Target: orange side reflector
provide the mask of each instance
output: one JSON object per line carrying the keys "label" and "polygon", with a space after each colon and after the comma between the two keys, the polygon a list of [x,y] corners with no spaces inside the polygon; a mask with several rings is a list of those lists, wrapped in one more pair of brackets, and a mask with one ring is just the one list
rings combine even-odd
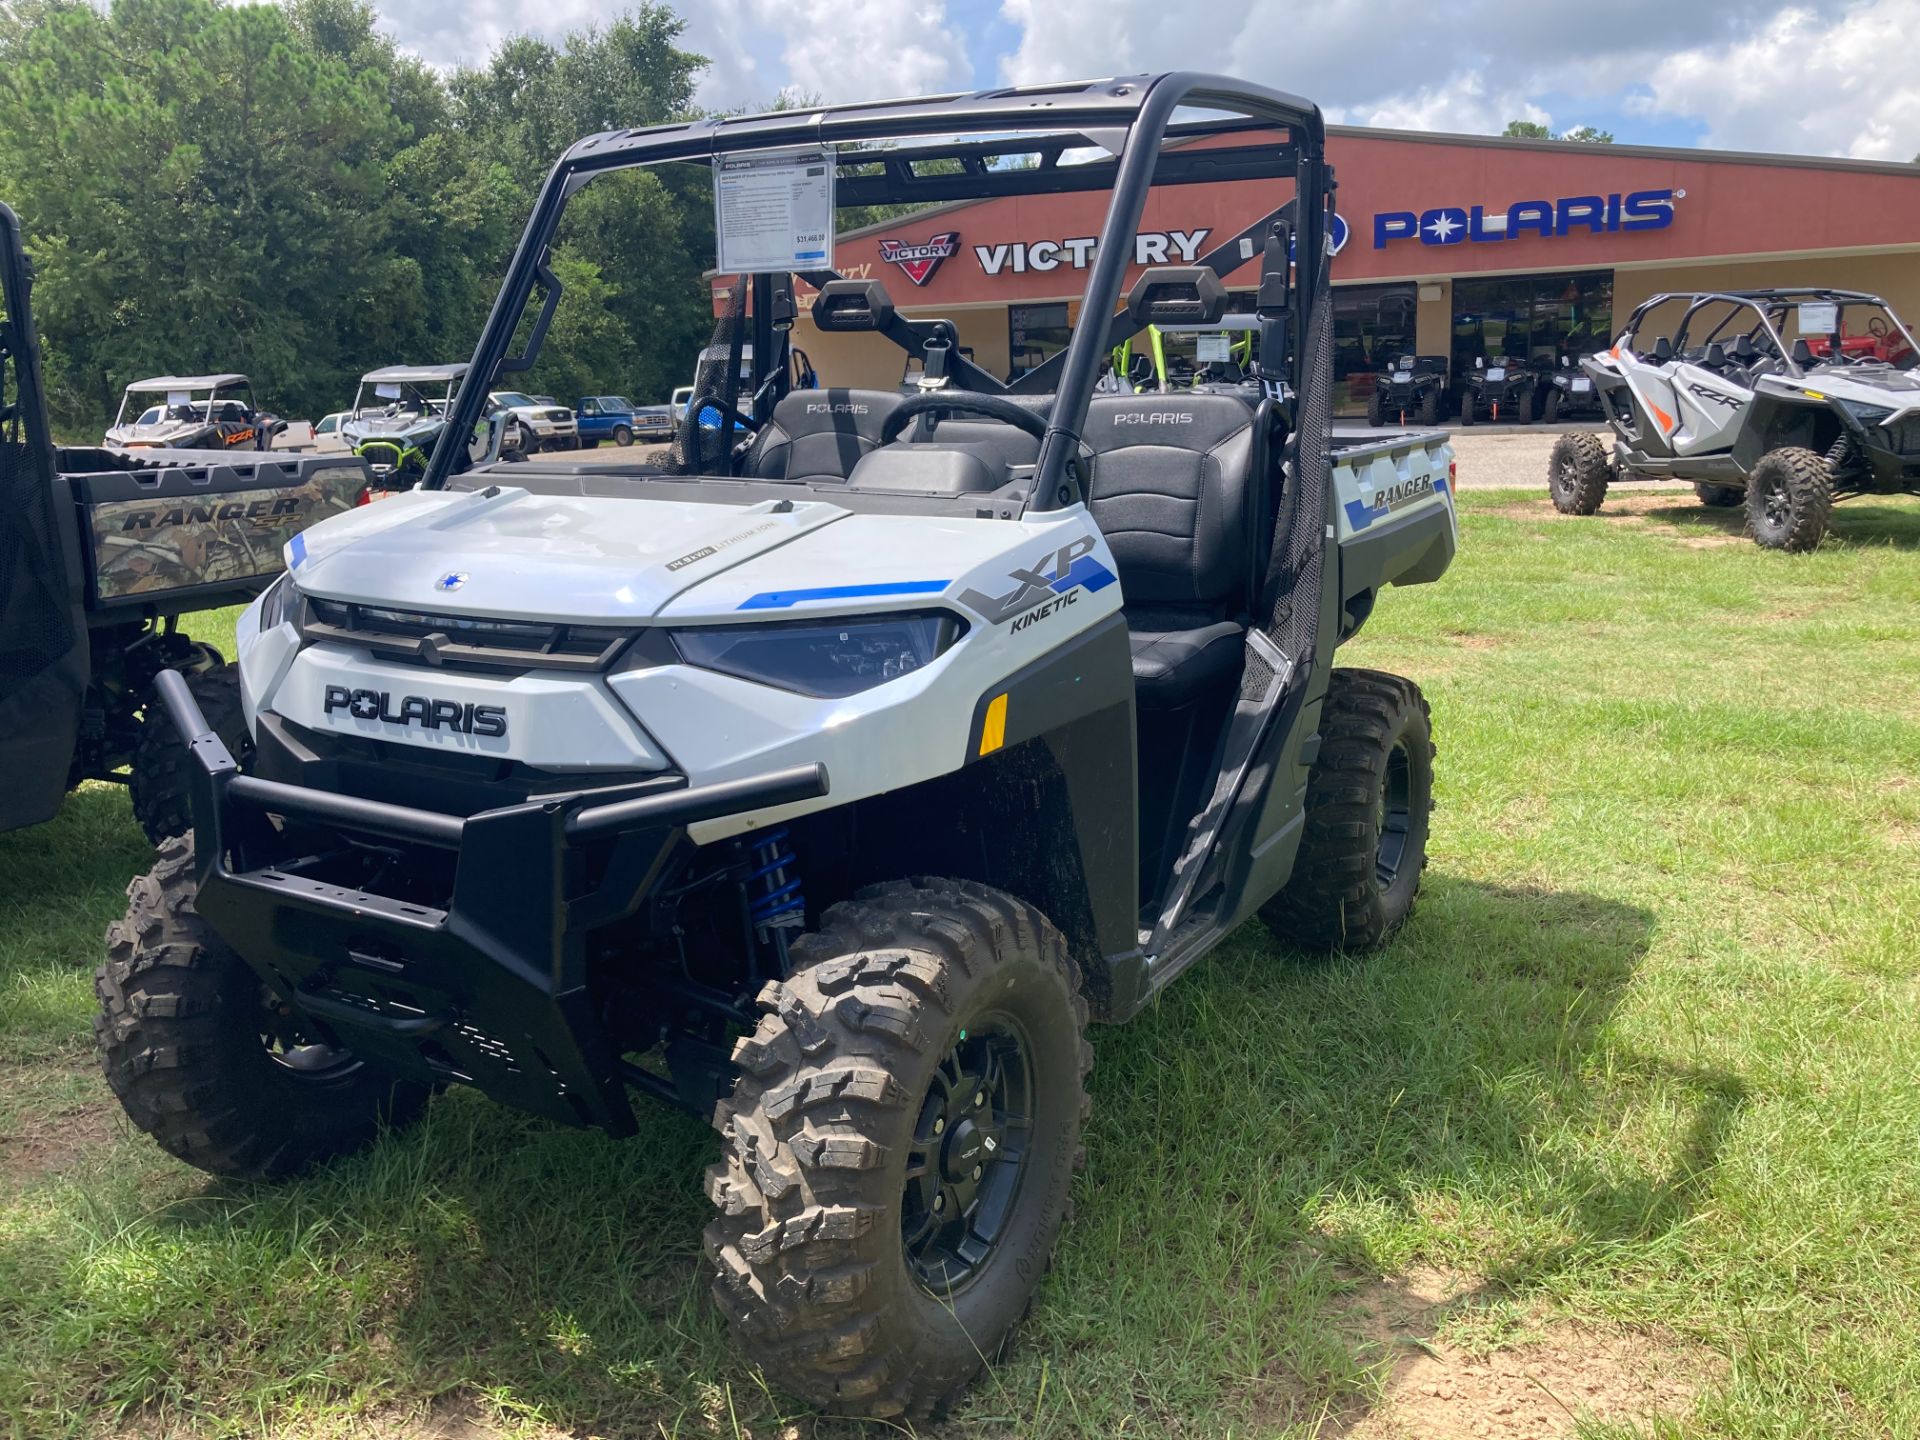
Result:
{"label": "orange side reflector", "polygon": [[1005,737],[1008,694],[1003,692],[990,701],[985,714],[978,753],[982,756],[992,753],[1004,745]]}

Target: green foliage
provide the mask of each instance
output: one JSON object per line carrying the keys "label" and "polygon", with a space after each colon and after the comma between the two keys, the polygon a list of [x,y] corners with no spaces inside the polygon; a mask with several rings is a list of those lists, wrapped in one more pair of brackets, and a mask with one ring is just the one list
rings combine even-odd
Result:
{"label": "green foliage", "polygon": [[1611,144],[1616,142],[1612,132],[1584,125],[1556,134],[1546,125],[1524,120],[1511,120],[1501,134],[1509,138],[1548,139],[1582,143]]}
{"label": "green foliage", "polygon": [[[381,364],[446,362],[469,354],[534,197],[560,151],[586,133],[685,117],[703,59],[675,47],[682,24],[668,9],[648,3],[554,45],[522,36],[505,42],[483,68],[442,76],[382,35],[366,0],[288,0],[284,7],[219,5],[212,0],[116,0],[103,12],[75,0],[24,0],[0,9],[0,195],[20,212],[38,272],[35,296],[55,424],[65,434],[98,429],[127,381],[145,374],[231,368],[249,372],[263,401],[289,415],[319,415],[342,404],[362,370]],[[713,223],[704,179],[634,175],[602,183],[581,197],[553,261],[567,292],[530,387],[566,396],[597,389],[663,395],[712,326],[700,283]]]}

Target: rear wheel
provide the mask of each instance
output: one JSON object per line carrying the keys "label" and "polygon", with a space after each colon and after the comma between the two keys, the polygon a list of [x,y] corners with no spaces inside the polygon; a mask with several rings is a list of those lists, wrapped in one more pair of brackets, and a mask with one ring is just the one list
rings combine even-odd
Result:
{"label": "rear wheel", "polygon": [[1730,508],[1742,504],[1746,492],[1740,487],[1719,485],[1706,482],[1696,481],[1693,485],[1696,495],[1703,505],[1716,508]]}
{"label": "rear wheel", "polygon": [[1377,428],[1385,424],[1384,403],[1384,395],[1377,385],[1368,398],[1367,417],[1369,425]]}
{"label": "rear wheel", "polygon": [[1359,950],[1381,945],[1411,914],[1425,864],[1430,820],[1434,755],[1429,709],[1417,685],[1403,677],[1369,670],[1335,669],[1322,711],[1319,754],[1309,775],[1304,832],[1293,873],[1286,887],[1261,909],[1261,919],[1296,943],[1319,950]]}
{"label": "rear wheel", "polygon": [[[185,832],[191,827],[191,781],[194,762],[165,709],[151,697],[142,712],[131,765],[129,791],[134,818],[154,845]],[[253,744],[243,714],[237,666],[222,664],[184,677],[209,725],[244,770],[252,758]]]}
{"label": "rear wheel", "polygon": [[819,1406],[877,1416],[927,1417],[946,1409],[993,1357],[1027,1309],[1065,1221],[1087,1105],[1084,1082],[1092,1057],[1082,1033],[1088,1016],[1060,933],[1022,901],[971,882],[932,880],[881,885],[827,911],[821,931],[794,944],[794,975],[762,991],[763,1019],[733,1052],[742,1077],[716,1113],[724,1159],[708,1171],[708,1191],[721,1213],[706,1231],[716,1297],[744,1350],[778,1383]]}
{"label": "rear wheel", "polygon": [[1807,552],[1816,548],[1828,527],[1832,505],[1831,473],[1825,460],[1813,451],[1798,447],[1785,447],[1769,452],[1755,465],[1746,490],[1747,530],[1761,547],[1793,552]]}
{"label": "rear wheel", "polygon": [[217,1176],[275,1178],[369,1144],[384,1123],[400,1124],[416,1115],[428,1096],[427,1086],[388,1079],[303,1025],[197,914],[191,839],[177,836],[162,845],[155,869],[130,883],[127,915],[108,929],[108,960],[96,971],[96,1037],[108,1083],[133,1122],[177,1158]]}
{"label": "rear wheel", "polygon": [[1555,442],[1550,454],[1548,475],[1550,494],[1556,509],[1564,514],[1589,515],[1596,513],[1602,504],[1613,475],[1606,445],[1601,436],[1586,431],[1562,434]]}

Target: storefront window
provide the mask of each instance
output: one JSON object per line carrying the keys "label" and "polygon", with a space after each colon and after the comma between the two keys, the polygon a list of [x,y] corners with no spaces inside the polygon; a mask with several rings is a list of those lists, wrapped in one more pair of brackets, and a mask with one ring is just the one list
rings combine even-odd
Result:
{"label": "storefront window", "polygon": [[1474,367],[1475,359],[1521,359],[1555,366],[1563,354],[1577,358],[1605,347],[1612,338],[1612,276],[1610,272],[1583,273],[1486,279],[1458,279],[1453,282],[1453,365],[1456,378]]}
{"label": "storefront window", "polygon": [[1412,283],[1368,286],[1343,286],[1333,289],[1334,351],[1334,402],[1336,414],[1364,413],[1376,373],[1388,369],[1397,355],[1414,353],[1417,289]]}
{"label": "storefront window", "polygon": [[1014,305],[1009,307],[1010,368],[1009,381],[1018,378],[1065,348],[1071,333],[1068,321],[1068,307],[1064,303],[1031,305]]}

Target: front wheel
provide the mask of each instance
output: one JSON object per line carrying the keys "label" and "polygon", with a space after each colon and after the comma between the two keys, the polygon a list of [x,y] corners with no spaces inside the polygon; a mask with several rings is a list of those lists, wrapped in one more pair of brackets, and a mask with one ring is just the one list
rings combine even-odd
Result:
{"label": "front wheel", "polygon": [[1429,388],[1421,398],[1417,413],[1418,424],[1430,427],[1438,424],[1440,411],[1440,395],[1437,389]]}
{"label": "front wheel", "polygon": [[623,425],[615,427],[612,436],[614,443],[620,447],[627,447],[632,445],[634,441],[634,435],[630,427]]}
{"label": "front wheel", "polygon": [[1458,422],[1461,427],[1469,427],[1474,423],[1475,415],[1475,408],[1473,399],[1470,395],[1462,398]]}
{"label": "front wheel", "polygon": [[1599,435],[1587,432],[1573,432],[1560,435],[1550,452],[1548,476],[1551,499],[1556,509],[1563,514],[1588,515],[1596,513],[1601,506],[1612,478],[1612,471],[1605,443]]}
{"label": "front wheel", "polygon": [[1031,1302],[1068,1214],[1072,1172],[1079,1166],[1091,1051],[1082,1034],[1088,1017],[1062,935],[1031,905],[973,882],[926,880],[880,885],[826,911],[821,931],[793,945],[794,974],[763,989],[759,1027],[734,1048],[741,1077],[716,1114],[724,1158],[708,1171],[708,1192],[721,1213],[706,1232],[716,1297],[742,1347],[780,1386],[840,1413],[922,1419],[944,1411],[999,1350]]}
{"label": "front wheel", "polygon": [[[191,826],[191,782],[195,763],[176,727],[157,700],[150,698],[142,712],[130,768],[129,797],[135,819],[153,845],[186,832]],[[244,719],[237,667],[229,663],[186,675],[186,682],[209,725],[243,769],[248,767],[254,747]]]}
{"label": "front wheel", "polygon": [[1367,417],[1369,425],[1377,429],[1385,424],[1384,395],[1377,385],[1368,398]]}
{"label": "front wheel", "polygon": [[319,1160],[362,1148],[388,1123],[398,1125],[418,1113],[428,1096],[427,1086],[390,1080],[306,1027],[198,915],[191,840],[177,836],[162,845],[156,867],[130,884],[127,915],[108,929],[108,960],[96,972],[96,1039],[108,1083],[133,1123],[176,1157],[216,1176],[259,1179],[290,1175]]}
{"label": "front wheel", "polygon": [[1298,945],[1317,950],[1358,950],[1378,947],[1408,918],[1416,900],[1425,863],[1431,811],[1434,756],[1429,708],[1418,686],[1403,677],[1369,670],[1335,669],[1322,710],[1319,753],[1309,775],[1303,836],[1289,883],[1259,910],[1262,920]]}
{"label": "front wheel", "polygon": [[1562,397],[1559,388],[1549,386],[1543,399],[1542,414],[1542,422],[1550,426],[1557,422]]}
{"label": "front wheel", "polygon": [[1791,552],[1806,552],[1815,549],[1828,528],[1832,505],[1832,474],[1823,456],[1801,447],[1785,447],[1767,453],[1754,467],[1746,491],[1747,530],[1761,547]]}

